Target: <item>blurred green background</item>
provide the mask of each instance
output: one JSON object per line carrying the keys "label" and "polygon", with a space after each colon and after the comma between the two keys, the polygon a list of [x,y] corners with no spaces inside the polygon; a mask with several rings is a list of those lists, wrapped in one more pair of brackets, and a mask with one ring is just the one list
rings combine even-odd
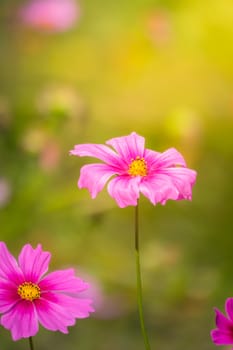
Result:
{"label": "blurred green background", "polygon": [[[232,232],[233,222],[233,136],[233,8],[231,0],[157,0],[114,1],[100,0],[84,0],[77,3],[82,14],[70,29],[59,32],[29,27],[17,16],[20,6],[26,5],[27,1],[1,0],[0,11],[0,210],[1,238],[16,256],[27,241],[33,244],[42,243],[44,249],[52,252],[51,270],[75,265],[78,274],[91,283],[97,311],[91,318],[78,321],[68,336],[41,329],[35,340],[36,349],[44,350],[49,348],[95,350],[143,349],[137,312],[134,254],[133,221],[134,207],[120,209],[104,189],[94,201],[86,190],[79,190],[76,185],[81,165],[92,160],[68,156],[69,151],[77,143],[103,143],[110,138],[125,135],[135,131],[146,137],[146,147],[161,151],[174,146],[184,155],[189,167],[198,170],[197,182],[193,190],[193,201],[169,202],[164,206],[153,206],[144,198],[140,204],[140,226],[145,315],[152,349],[171,350],[215,349],[208,332],[215,327],[213,306],[218,306],[223,312],[225,299],[233,294],[233,236]],[[28,348],[27,339],[13,344],[9,332],[1,328],[1,347],[6,350]]]}

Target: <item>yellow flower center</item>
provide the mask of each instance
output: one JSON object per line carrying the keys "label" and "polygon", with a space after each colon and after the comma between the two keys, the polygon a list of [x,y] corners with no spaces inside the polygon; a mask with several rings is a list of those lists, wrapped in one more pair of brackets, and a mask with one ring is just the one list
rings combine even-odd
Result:
{"label": "yellow flower center", "polygon": [[128,174],[132,176],[146,176],[148,172],[147,171],[147,164],[144,158],[140,158],[138,155],[135,160],[134,158],[129,165]]}
{"label": "yellow flower center", "polygon": [[40,298],[41,293],[40,289],[38,285],[31,282],[25,282],[18,286],[17,292],[18,294],[22,299],[32,301],[36,299]]}

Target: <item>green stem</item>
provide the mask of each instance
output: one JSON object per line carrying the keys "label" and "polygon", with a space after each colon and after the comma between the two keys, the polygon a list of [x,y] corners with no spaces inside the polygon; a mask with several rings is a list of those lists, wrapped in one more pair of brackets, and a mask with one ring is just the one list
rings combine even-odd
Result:
{"label": "green stem", "polygon": [[29,337],[29,340],[30,350],[34,350],[33,341],[32,342],[32,337]]}
{"label": "green stem", "polygon": [[138,203],[135,209],[135,249],[136,265],[137,285],[137,294],[138,308],[140,323],[141,328],[141,332],[143,337],[145,348],[147,350],[151,350],[148,337],[145,325],[143,313],[142,291],[141,270],[140,263],[139,242],[139,230],[138,209]]}

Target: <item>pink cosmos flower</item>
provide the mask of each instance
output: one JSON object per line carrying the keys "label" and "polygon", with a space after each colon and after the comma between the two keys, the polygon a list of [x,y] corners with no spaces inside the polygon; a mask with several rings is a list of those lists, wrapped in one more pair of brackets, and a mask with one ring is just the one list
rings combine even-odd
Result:
{"label": "pink cosmos flower", "polygon": [[154,205],[158,203],[165,204],[168,199],[176,200],[185,199],[191,200],[192,196],[192,187],[196,179],[196,172],[186,167],[185,161],[181,154],[175,149],[171,148],[162,153],[156,152],[145,148],[145,138],[132,131],[131,135],[110,139],[105,143],[110,146],[98,144],[82,144],[76,145],[70,154],[78,156],[86,156],[95,157],[103,161],[104,163],[89,164],[82,167],[80,177],[78,183],[78,188],[87,188],[93,199],[101,191],[106,183],[112,176],[116,175],[108,184],[108,191],[111,197],[113,197],[121,208],[131,205],[136,206],[140,193],[147,197]]}
{"label": "pink cosmos flower", "polygon": [[22,249],[19,255],[18,261],[12,256],[3,242],[0,242],[0,313],[2,313],[0,322],[2,326],[11,331],[12,337],[15,341],[21,338],[27,338],[35,335],[38,331],[39,323],[48,330],[68,333],[67,327],[74,325],[76,318],[86,318],[93,310],[90,299],[81,298],[80,292],[85,291],[89,286],[79,278],[75,277],[73,269],[60,270],[44,275],[47,272],[51,254],[42,250],[41,245],[38,245],[34,250],[30,244],[26,244]]}
{"label": "pink cosmos flower", "polygon": [[228,298],[226,301],[225,305],[225,309],[227,314],[227,317],[222,314],[217,308],[215,308],[216,318],[216,324],[217,328],[211,331],[211,337],[213,342],[217,345],[233,345],[233,298]]}
{"label": "pink cosmos flower", "polygon": [[35,28],[51,32],[64,31],[72,27],[80,15],[80,10],[75,0],[31,0],[23,6],[19,13],[20,17],[25,24]]}

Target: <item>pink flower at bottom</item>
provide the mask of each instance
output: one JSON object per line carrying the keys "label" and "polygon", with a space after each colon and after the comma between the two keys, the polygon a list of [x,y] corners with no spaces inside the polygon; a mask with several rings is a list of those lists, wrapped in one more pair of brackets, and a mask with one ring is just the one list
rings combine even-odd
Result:
{"label": "pink flower at bottom", "polygon": [[41,245],[38,245],[34,250],[30,244],[26,244],[22,249],[19,255],[18,261],[12,256],[3,242],[0,242],[0,313],[2,314],[0,322],[2,326],[11,331],[12,337],[15,341],[21,338],[27,338],[35,335],[38,331],[40,323],[45,328],[52,331],[59,331],[63,333],[68,333],[67,327],[75,324],[76,318],[86,318],[93,310],[90,299],[82,298],[81,293],[88,288],[88,284],[84,282],[79,278],[75,276],[73,269],[68,269],[55,271],[44,276],[48,269],[51,254],[42,250]]}
{"label": "pink flower at bottom", "polygon": [[87,188],[93,199],[101,191],[107,182],[112,176],[116,175],[108,184],[108,191],[111,197],[115,199],[119,207],[125,207],[131,205],[135,206],[141,193],[151,201],[154,205],[158,203],[165,204],[168,199],[176,200],[185,199],[191,200],[192,196],[192,188],[196,179],[196,172],[186,167],[185,161],[181,154],[175,149],[171,148],[162,153],[153,151],[145,148],[145,138],[132,131],[131,135],[110,139],[105,143],[109,146],[98,144],[81,144],[77,145],[70,152],[71,155],[80,156],[88,156],[100,159],[103,163],[89,164],[82,167],[80,177],[78,183],[78,188]]}
{"label": "pink flower at bottom", "polygon": [[216,318],[216,324],[217,328],[211,331],[211,337],[213,342],[217,345],[233,345],[233,298],[228,298],[226,301],[225,305],[225,309],[227,314],[227,317],[220,312],[217,308],[215,308]]}

